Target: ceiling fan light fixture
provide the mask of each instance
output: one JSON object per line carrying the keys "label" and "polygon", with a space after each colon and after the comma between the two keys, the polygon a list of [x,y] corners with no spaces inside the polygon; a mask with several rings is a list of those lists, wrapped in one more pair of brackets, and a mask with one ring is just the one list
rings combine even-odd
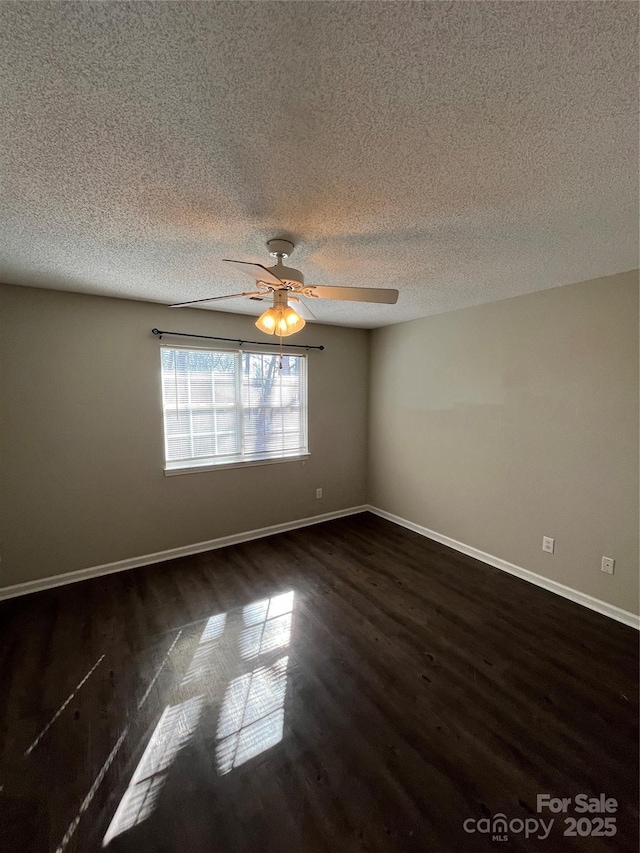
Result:
{"label": "ceiling fan light fixture", "polygon": [[286,291],[275,291],[274,296],[274,305],[265,311],[258,319],[255,324],[258,329],[267,334],[276,334],[280,337],[289,336],[301,330],[306,324],[305,320],[292,308],[288,304]]}

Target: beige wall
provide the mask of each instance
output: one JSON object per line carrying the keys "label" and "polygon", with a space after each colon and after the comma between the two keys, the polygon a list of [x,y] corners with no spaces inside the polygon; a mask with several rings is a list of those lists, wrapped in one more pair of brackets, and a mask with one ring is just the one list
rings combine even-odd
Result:
{"label": "beige wall", "polygon": [[[154,327],[233,337],[260,337],[250,317],[190,309],[173,310],[154,304],[21,287],[0,286],[0,399],[2,456],[0,587],[184,545],[365,503],[366,493],[368,331],[311,325],[295,338],[298,343],[325,344],[326,350],[309,354],[310,460],[168,477],[163,474],[163,439],[158,341],[149,332]],[[323,487],[323,500],[316,500],[315,487]]]}
{"label": "beige wall", "polygon": [[[370,467],[369,500],[373,505],[629,611],[638,611],[638,271],[550,290],[376,330],[372,335],[370,389]],[[615,574],[609,577],[599,570],[602,555],[616,558]],[[541,552],[543,534],[556,538],[555,555]]]}
{"label": "beige wall", "polygon": [[[297,341],[326,344],[325,352],[309,354],[311,456],[309,461],[164,477],[158,341],[149,334],[153,326],[234,337],[256,337],[251,318],[187,309],[176,311],[155,304],[0,285],[0,536],[0,587],[176,547],[369,502],[388,511],[627,610],[638,611],[638,276],[627,273],[367,332],[326,326],[307,327]],[[614,577],[599,572],[602,554],[617,559]],[[556,553],[548,556],[540,548],[543,534],[556,538]],[[369,424],[369,481],[367,494],[367,404]],[[321,502],[314,497],[318,485],[325,491]]]}

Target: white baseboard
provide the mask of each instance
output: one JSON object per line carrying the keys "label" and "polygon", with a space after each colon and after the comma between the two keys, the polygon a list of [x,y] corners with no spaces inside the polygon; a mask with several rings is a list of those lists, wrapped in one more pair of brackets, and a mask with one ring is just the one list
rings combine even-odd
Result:
{"label": "white baseboard", "polygon": [[287,522],[201,542],[101,565],[64,573],[50,577],[30,581],[0,588],[0,600],[7,599],[92,578],[221,548],[301,528],[367,511],[370,507],[362,505]]}
{"label": "white baseboard", "polygon": [[373,506],[366,507],[372,513],[435,541],[445,545],[494,567],[518,577],[624,624],[640,630],[640,616],[622,609],[504,560],[415,523]]}
{"label": "white baseboard", "polygon": [[309,517],[149,554],[0,588],[0,600],[11,598],[96,577],[221,548],[352,515],[367,511],[501,570],[518,577],[624,624],[640,630],[640,616],[624,610],[514,564],[403,518],[371,505],[361,505],[345,509]]}

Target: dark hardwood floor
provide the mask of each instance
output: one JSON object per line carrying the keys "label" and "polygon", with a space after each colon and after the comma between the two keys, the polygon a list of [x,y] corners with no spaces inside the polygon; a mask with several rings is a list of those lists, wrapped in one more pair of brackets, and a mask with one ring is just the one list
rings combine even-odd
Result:
{"label": "dark hardwood floor", "polygon": [[[366,513],[266,539],[80,583],[0,603],[0,850],[5,851],[257,851],[458,851],[463,850],[638,851],[638,632]],[[565,817],[582,817],[571,805],[566,813],[537,812],[537,795],[599,797],[616,798],[616,836],[565,836]],[[506,844],[483,831],[500,812],[511,823]],[[588,813],[579,830],[598,828],[597,814]],[[546,838],[537,819],[555,820]]]}

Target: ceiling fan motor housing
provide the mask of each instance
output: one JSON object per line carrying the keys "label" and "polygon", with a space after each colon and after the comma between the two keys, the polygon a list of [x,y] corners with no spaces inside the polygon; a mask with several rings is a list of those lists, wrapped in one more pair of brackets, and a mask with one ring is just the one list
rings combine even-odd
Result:
{"label": "ceiling fan motor housing", "polygon": [[304,277],[302,272],[296,269],[286,267],[280,263],[275,265],[275,266],[268,268],[270,272],[279,278],[279,279],[288,284],[297,284],[304,285]]}

